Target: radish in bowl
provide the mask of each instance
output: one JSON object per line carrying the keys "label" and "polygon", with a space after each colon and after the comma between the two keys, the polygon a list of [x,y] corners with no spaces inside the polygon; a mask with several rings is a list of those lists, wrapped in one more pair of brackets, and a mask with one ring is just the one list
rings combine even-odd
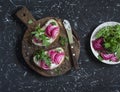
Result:
{"label": "radish in bowl", "polygon": [[120,23],[116,22],[106,22],[102,24],[97,27],[93,32],[90,39],[90,46],[93,53],[95,57],[101,61],[101,62],[112,65],[117,64],[119,64],[120,62]]}

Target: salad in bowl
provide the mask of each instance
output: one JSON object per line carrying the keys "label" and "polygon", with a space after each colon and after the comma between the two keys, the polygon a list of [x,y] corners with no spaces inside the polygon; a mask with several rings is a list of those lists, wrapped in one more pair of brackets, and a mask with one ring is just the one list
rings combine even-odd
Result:
{"label": "salad in bowl", "polygon": [[104,63],[113,65],[116,64],[120,63],[120,23],[116,22],[112,22],[112,21],[110,22],[106,22],[98,26],[93,32],[90,39],[90,46],[93,53],[96,58],[100,60],[100,61]]}

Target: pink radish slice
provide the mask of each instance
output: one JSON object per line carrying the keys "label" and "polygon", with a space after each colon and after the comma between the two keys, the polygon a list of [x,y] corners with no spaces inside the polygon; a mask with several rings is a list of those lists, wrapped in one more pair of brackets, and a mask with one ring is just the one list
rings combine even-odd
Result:
{"label": "pink radish slice", "polygon": [[37,44],[38,40],[37,38],[33,38],[34,42],[36,42]]}
{"label": "pink radish slice", "polygon": [[56,38],[59,32],[59,27],[55,27],[52,31],[51,35],[52,33],[51,37],[53,38]]}
{"label": "pink radish slice", "polygon": [[93,48],[96,50],[104,50],[103,45],[102,47],[103,42],[103,38],[99,38],[97,39],[93,41],[92,40]]}
{"label": "pink radish slice", "polygon": [[56,51],[52,50],[51,49],[48,53],[48,54],[50,57],[52,61],[53,62],[54,62],[54,58],[57,53]]}
{"label": "pink radish slice", "polygon": [[57,54],[57,52],[53,52],[50,56],[53,63],[54,61],[54,59]]}
{"label": "pink radish slice", "polygon": [[47,70],[49,70],[50,69],[48,65],[46,65],[44,61],[39,61],[39,66],[44,69]]}
{"label": "pink radish slice", "polygon": [[113,56],[114,58],[114,54],[108,54],[102,53],[100,54],[104,60],[110,60]]}
{"label": "pink radish slice", "polygon": [[110,60],[114,62],[117,62],[118,60],[118,59],[115,55],[113,58],[112,56]]}
{"label": "pink radish slice", "polygon": [[41,41],[35,37],[34,36],[33,41],[36,43],[42,43],[42,41]]}
{"label": "pink radish slice", "polygon": [[45,34],[49,37],[51,37],[52,33],[51,35],[51,32],[54,28],[55,27],[51,24],[49,24],[46,29],[45,32]]}
{"label": "pink radish slice", "polygon": [[64,57],[64,53],[58,53],[55,55],[54,62],[55,64],[59,64],[60,62]]}
{"label": "pink radish slice", "polygon": [[48,53],[49,57],[54,51],[55,53],[55,50],[49,50]]}

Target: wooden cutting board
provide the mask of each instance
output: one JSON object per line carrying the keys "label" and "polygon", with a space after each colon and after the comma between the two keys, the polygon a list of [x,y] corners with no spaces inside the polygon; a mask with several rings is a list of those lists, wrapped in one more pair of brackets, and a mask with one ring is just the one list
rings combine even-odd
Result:
{"label": "wooden cutting board", "polygon": [[[70,70],[73,64],[70,57],[69,47],[68,42],[63,46],[60,44],[59,37],[58,38],[56,41],[49,46],[47,47],[43,47],[35,46],[32,42],[31,40],[32,38],[31,32],[34,31],[36,26],[40,24],[41,28],[50,18],[55,19],[58,23],[60,27],[60,36],[68,38],[66,32],[66,31],[62,23],[62,20],[54,17],[48,17],[40,19],[36,21],[32,15],[25,6],[24,8],[23,6],[23,8],[18,11],[17,11],[16,15],[28,28],[25,33],[22,41],[22,53],[26,63],[28,64],[30,68],[31,68],[35,71],[41,75],[48,77],[61,75],[64,74]],[[33,60],[33,56],[36,51],[44,49],[45,50],[49,50],[57,47],[62,47],[65,51],[65,55],[69,57],[70,58],[65,58],[65,59],[60,66],[55,69],[51,70],[45,70],[41,68],[40,68],[34,64]],[[73,33],[75,44],[74,43],[75,47],[76,48],[74,48],[76,56],[76,60],[80,59],[79,58],[80,50],[80,42],[78,37],[75,32],[74,30]],[[31,20],[34,22],[30,24],[29,21]]]}

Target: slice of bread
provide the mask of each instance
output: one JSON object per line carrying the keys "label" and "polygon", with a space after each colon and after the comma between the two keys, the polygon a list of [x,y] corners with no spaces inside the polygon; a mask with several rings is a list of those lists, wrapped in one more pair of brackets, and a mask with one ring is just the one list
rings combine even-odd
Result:
{"label": "slice of bread", "polygon": [[39,59],[38,61],[35,54],[34,58],[33,56],[33,60],[36,65],[41,68],[45,70],[51,70],[56,68],[61,65],[62,61],[63,62],[65,58],[65,52],[63,48],[61,47],[57,47],[57,48],[46,51],[44,53],[49,56],[49,57],[51,61],[50,60],[51,63],[49,67],[45,62],[45,61]]}
{"label": "slice of bread", "polygon": [[[60,31],[60,27],[56,20],[54,19],[49,19],[44,25],[44,27],[43,25],[41,29],[45,31],[44,34],[48,39],[47,41],[49,44],[49,45],[53,43],[53,41],[54,43],[57,38],[58,38]],[[42,39],[40,42],[37,38],[38,41],[38,43],[34,37],[32,38],[32,42],[34,45],[41,46],[46,46],[46,45],[42,43]],[[47,33],[46,34],[47,30],[47,28],[50,35],[51,33],[51,36],[46,35]],[[48,28],[48,26],[52,27],[50,28]],[[52,26],[50,26],[50,25],[51,25]],[[55,29],[56,28],[58,29]],[[41,32],[41,34],[42,34],[42,33]],[[54,36],[54,37],[53,38],[53,36]]]}

